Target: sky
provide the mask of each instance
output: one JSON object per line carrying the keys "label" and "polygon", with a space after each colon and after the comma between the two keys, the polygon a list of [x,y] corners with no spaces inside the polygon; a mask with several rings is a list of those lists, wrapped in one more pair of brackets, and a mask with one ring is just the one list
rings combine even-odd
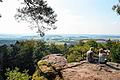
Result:
{"label": "sky", "polygon": [[[55,30],[51,30],[46,32],[46,34],[109,34],[120,35],[120,16],[115,13],[112,9],[112,7],[113,5],[118,3],[118,0],[47,0],[49,6],[51,6],[57,15],[57,19],[58,21],[56,23],[57,29]],[[19,0],[4,0],[4,2],[2,3],[0,3],[0,12],[2,15],[2,17],[0,19],[0,34],[35,34],[36,32],[35,30],[31,30],[30,27],[28,27],[29,24],[24,22],[18,23],[19,22],[15,21],[14,16],[16,12],[16,8],[21,5],[20,4],[18,1]]]}

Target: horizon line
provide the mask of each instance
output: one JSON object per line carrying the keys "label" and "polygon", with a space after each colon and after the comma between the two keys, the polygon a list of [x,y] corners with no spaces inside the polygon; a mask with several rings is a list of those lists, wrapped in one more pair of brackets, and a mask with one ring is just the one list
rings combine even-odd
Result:
{"label": "horizon line", "polygon": [[[94,34],[96,33],[92,34],[91,33],[89,34],[84,34],[78,33],[80,34],[75,33],[69,34],[63,33],[65,34],[51,34],[45,33],[45,37],[47,35],[105,35],[116,36],[120,36],[120,34]],[[0,35],[17,35],[30,36],[36,36],[34,35],[38,36],[37,35],[39,36],[39,33],[0,33]]]}

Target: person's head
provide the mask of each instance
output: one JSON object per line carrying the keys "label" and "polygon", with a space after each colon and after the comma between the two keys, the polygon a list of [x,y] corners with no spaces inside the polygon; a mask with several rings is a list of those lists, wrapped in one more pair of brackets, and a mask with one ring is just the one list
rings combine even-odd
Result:
{"label": "person's head", "polygon": [[103,50],[105,50],[107,49],[103,47]]}
{"label": "person's head", "polygon": [[92,47],[90,47],[90,49],[92,52],[94,48]]}
{"label": "person's head", "polygon": [[101,54],[103,52],[103,48],[100,48],[99,51]]}

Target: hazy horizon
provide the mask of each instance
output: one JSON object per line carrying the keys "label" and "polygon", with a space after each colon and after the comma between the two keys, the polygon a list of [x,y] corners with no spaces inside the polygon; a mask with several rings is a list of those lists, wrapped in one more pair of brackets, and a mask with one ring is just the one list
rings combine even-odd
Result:
{"label": "hazy horizon", "polygon": [[[50,36],[51,35],[56,36],[54,35],[62,36],[66,36],[64,35],[71,36],[75,35],[78,36],[92,36],[90,35],[97,36],[120,36],[120,34],[45,34],[45,36]],[[25,34],[27,33],[20,34],[16,34],[4,33],[0,33],[0,36],[10,36],[8,37],[13,36],[19,36],[17,37],[22,36],[35,36],[42,37],[37,33],[33,33],[27,34],[29,33]]]}

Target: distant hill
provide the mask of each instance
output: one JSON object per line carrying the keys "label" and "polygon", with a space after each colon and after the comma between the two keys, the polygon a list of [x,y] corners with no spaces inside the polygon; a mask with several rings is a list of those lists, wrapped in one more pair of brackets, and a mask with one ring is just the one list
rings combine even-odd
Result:
{"label": "distant hill", "polygon": [[120,40],[120,35],[98,35],[84,34],[67,34],[53,35],[46,35],[43,37],[38,36],[40,35],[23,35],[9,34],[0,34],[0,45],[3,44],[14,44],[18,39],[18,41],[21,40],[27,40],[34,39],[38,40],[41,39],[47,41],[55,41],[60,42],[64,42],[68,41],[66,42],[71,41],[78,41],[82,39],[107,39],[116,40]]}

